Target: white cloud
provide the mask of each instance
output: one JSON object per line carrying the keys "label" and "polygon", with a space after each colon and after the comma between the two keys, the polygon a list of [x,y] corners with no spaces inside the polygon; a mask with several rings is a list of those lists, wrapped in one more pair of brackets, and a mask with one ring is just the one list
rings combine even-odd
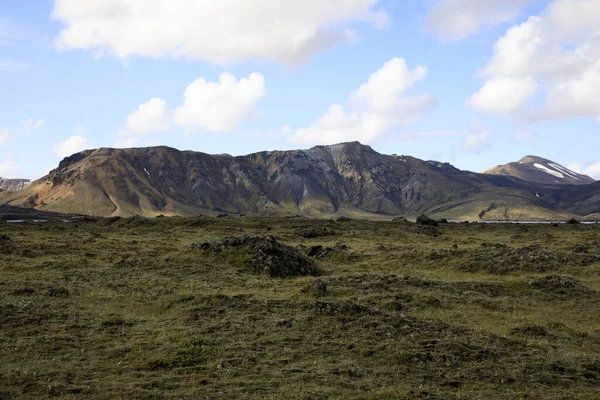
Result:
{"label": "white cloud", "polygon": [[427,29],[437,34],[442,41],[453,41],[462,39],[478,32],[484,26],[492,26],[512,21],[517,17],[521,8],[534,0],[438,0],[433,3],[433,7],[429,11],[426,23]]}
{"label": "white cloud", "polygon": [[117,133],[116,147],[133,147],[138,142],[134,138],[149,134],[167,131],[174,125],[181,127],[188,133],[198,131],[224,132],[232,130],[241,123],[252,118],[257,114],[256,105],[266,94],[263,75],[256,73],[250,74],[247,78],[237,79],[229,73],[222,73],[218,82],[210,82],[200,78],[188,85],[184,93],[184,103],[175,109],[171,111],[166,102],[159,98],[154,98],[139,106],[136,111],[130,114],[121,128]]}
{"label": "white cloud", "polygon": [[288,134],[292,133],[292,128],[288,125],[283,125],[280,129],[280,133],[283,135],[288,135]]}
{"label": "white cloud", "polygon": [[356,35],[346,27],[356,22],[365,22],[382,28],[387,22],[386,12],[376,9],[380,0],[286,0],[285,5],[279,0],[230,0],[208,1],[186,0],[95,0],[91,1],[71,0],[54,0],[53,18],[62,22],[64,27],[56,41],[59,49],[79,49],[92,50],[98,54],[111,53],[118,57],[139,56],[150,57],[195,58],[217,63],[226,63],[260,59],[285,63],[296,63],[316,52],[350,40]]}
{"label": "white cloud", "polygon": [[184,104],[176,109],[174,119],[175,123],[188,131],[205,130],[214,132],[233,130],[239,123],[252,118],[256,113],[255,106],[265,95],[264,76],[258,73],[253,73],[247,78],[237,80],[232,74],[224,73],[220,75],[219,82],[208,82],[203,78],[198,79],[187,87],[184,94]]}
{"label": "white cloud", "polygon": [[15,163],[11,160],[6,160],[8,161],[4,161],[0,162],[0,177],[8,177],[19,169]]}
{"label": "white cloud", "polygon": [[166,102],[158,98],[154,98],[139,106],[137,110],[128,116],[125,123],[125,129],[135,135],[143,135],[165,131],[170,128],[170,114]]}
{"label": "white cloud", "polygon": [[600,161],[596,163],[592,164],[587,167],[584,172],[584,174],[588,175],[596,180],[600,180]]}
{"label": "white cloud", "polygon": [[600,180],[600,162],[596,162],[588,165],[584,168],[582,168],[581,164],[567,164],[567,168],[572,171],[589,176],[596,180]]}
{"label": "white cloud", "polygon": [[476,93],[468,101],[469,106],[478,111],[490,113],[509,114],[514,113],[520,110],[527,101],[536,91],[536,85],[534,81],[530,79],[519,80],[519,79],[500,77],[489,81]]}
{"label": "white cloud", "polygon": [[367,83],[361,85],[359,89],[350,96],[349,103],[351,111],[346,111],[342,105],[331,105],[326,113],[320,117],[308,128],[298,129],[290,139],[292,142],[304,144],[331,144],[348,141],[359,141],[367,143],[395,128],[408,126],[419,119],[435,105],[435,99],[428,93],[423,93],[410,97],[402,97],[406,91],[425,78],[427,70],[424,66],[418,66],[411,71],[408,67],[405,60],[400,58],[395,58],[385,63],[381,69],[371,75]]}
{"label": "white cloud", "polygon": [[35,129],[41,128],[44,124],[44,120],[38,120],[28,119],[20,121],[18,128],[0,128],[0,145],[6,142],[11,135],[18,134],[28,134]]}
{"label": "white cloud", "polygon": [[[477,110],[504,114],[509,114],[527,121],[562,119],[574,117],[590,117],[600,119],[600,102],[595,100],[600,89],[600,4],[597,0],[553,0],[540,15],[531,17],[526,21],[509,29],[504,36],[496,42],[492,59],[481,71],[487,80],[482,89],[472,97],[471,103]],[[500,94],[496,103],[510,102],[506,107],[489,105],[497,92],[492,91],[497,82],[514,82],[515,97],[511,102]],[[546,93],[545,105],[527,111],[526,106],[529,99],[533,98],[536,92]],[[542,90],[533,90],[534,85]],[[478,102],[479,97],[487,100]]]}
{"label": "white cloud", "polygon": [[491,131],[486,127],[482,124],[478,123],[474,123],[472,127],[472,131],[465,139],[463,143],[463,148],[466,152],[471,153],[480,153],[491,145]]}
{"label": "white cloud", "polygon": [[88,140],[78,135],[72,136],[55,146],[54,149],[55,154],[60,158],[64,158],[81,151],[90,148]]}
{"label": "white cloud", "polygon": [[44,126],[45,122],[44,120],[40,120],[26,119],[28,120],[24,120],[20,121],[20,128],[21,132],[27,134],[31,133],[33,130],[42,128]]}

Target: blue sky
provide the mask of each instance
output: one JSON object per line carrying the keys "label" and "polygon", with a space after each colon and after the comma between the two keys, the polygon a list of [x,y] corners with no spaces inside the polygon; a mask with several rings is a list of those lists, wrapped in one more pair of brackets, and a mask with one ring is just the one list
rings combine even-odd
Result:
{"label": "blue sky", "polygon": [[599,135],[600,105],[595,96],[600,92],[600,4],[594,0],[508,0],[504,2],[489,0],[334,0],[325,5],[319,0],[224,0],[220,2],[184,0],[30,0],[0,0],[0,176],[38,178],[57,165],[62,157],[86,148],[166,145],[186,150],[239,155],[264,150],[307,148],[315,145],[358,140],[383,153],[394,153],[449,162],[462,169],[479,171],[532,154],[548,158],[600,179]]}

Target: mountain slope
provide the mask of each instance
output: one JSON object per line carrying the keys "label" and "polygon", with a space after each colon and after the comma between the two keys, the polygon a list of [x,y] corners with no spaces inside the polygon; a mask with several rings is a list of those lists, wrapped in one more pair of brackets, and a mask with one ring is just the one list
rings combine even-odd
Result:
{"label": "mountain slope", "polygon": [[31,182],[30,180],[22,179],[12,179],[4,178],[0,177],[0,190],[16,191],[21,190],[28,186]]}
{"label": "mountain slope", "polygon": [[546,219],[550,217],[565,218],[571,215],[561,209],[554,195],[558,189],[554,186],[529,184],[513,177],[478,174],[459,170],[448,164],[402,156],[381,155],[368,146],[355,142],[329,146],[319,146],[306,150],[262,152],[244,156],[212,155],[163,147],[128,149],[102,149],[85,151],[64,159],[56,169],[21,192],[0,193],[0,204],[31,207],[42,210],[103,216],[120,215],[191,215],[211,213],[249,213],[298,214],[321,217],[339,215],[397,215],[414,216],[425,213],[459,219]]}
{"label": "mountain slope", "polygon": [[563,166],[550,160],[534,156],[526,156],[519,161],[495,167],[484,172],[484,174],[489,174],[507,176],[512,176],[530,182],[549,184],[572,185],[586,185],[596,182],[591,177],[574,172]]}

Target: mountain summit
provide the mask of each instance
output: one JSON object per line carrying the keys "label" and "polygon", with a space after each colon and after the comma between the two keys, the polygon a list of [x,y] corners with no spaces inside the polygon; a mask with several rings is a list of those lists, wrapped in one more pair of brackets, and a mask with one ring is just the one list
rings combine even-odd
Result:
{"label": "mountain summit", "polygon": [[519,161],[495,167],[484,172],[484,174],[488,174],[506,176],[512,176],[530,182],[549,184],[572,185],[586,185],[596,182],[591,177],[577,173],[553,161],[535,156],[526,156]]}

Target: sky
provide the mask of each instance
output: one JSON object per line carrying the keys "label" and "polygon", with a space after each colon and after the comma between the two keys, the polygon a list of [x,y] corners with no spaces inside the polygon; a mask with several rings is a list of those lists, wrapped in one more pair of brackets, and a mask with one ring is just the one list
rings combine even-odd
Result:
{"label": "sky", "polygon": [[0,0],[0,177],[38,179],[57,166],[61,159],[81,150],[102,147],[140,147],[162,145],[208,153],[240,155],[266,150],[289,150],[358,140],[385,154],[410,155],[422,159],[449,162],[459,168],[478,172],[531,155],[545,157],[600,180],[600,100],[600,0],[219,0]]}

